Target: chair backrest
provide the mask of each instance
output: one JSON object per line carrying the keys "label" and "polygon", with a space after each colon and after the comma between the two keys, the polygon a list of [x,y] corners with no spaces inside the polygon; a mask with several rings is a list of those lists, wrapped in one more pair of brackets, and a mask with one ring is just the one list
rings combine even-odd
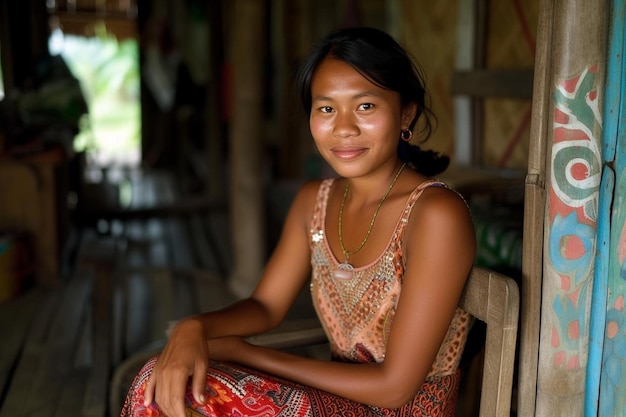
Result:
{"label": "chair backrest", "polygon": [[486,336],[483,369],[480,405],[480,417],[511,417],[511,403],[519,310],[519,292],[517,284],[513,279],[485,268],[474,266],[470,274],[460,301],[460,307],[486,324]]}

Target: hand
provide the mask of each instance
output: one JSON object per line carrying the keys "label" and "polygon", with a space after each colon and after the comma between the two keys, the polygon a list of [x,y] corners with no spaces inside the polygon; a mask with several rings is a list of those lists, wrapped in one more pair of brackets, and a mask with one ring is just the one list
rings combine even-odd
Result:
{"label": "hand", "polygon": [[209,350],[205,338],[202,324],[199,320],[192,318],[183,320],[176,325],[166,346],[156,363],[145,390],[144,399],[146,407],[154,401],[162,412],[169,417],[185,417],[184,398],[188,377],[192,377],[191,387],[194,398],[198,403],[204,404],[205,400],[204,394],[206,386],[206,376],[209,360]]}

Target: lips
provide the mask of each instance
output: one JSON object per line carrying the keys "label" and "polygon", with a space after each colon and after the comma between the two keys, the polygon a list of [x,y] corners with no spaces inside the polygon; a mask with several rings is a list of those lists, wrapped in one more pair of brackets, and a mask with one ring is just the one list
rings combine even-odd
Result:
{"label": "lips", "polygon": [[366,152],[368,148],[342,147],[331,148],[331,152],[339,159],[344,160],[350,160],[358,157]]}

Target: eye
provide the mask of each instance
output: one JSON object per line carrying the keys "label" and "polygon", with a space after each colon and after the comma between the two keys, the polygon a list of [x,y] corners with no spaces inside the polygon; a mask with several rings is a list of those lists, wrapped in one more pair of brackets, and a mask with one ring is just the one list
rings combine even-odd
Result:
{"label": "eye", "polygon": [[361,110],[369,110],[373,109],[374,105],[375,104],[369,103],[364,103],[359,106]]}
{"label": "eye", "polygon": [[331,113],[333,110],[333,108],[329,106],[323,106],[319,108],[319,111],[322,113]]}

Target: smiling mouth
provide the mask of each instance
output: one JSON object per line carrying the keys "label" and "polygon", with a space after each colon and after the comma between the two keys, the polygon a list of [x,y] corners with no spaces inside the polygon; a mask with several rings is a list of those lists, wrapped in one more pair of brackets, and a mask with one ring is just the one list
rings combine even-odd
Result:
{"label": "smiling mouth", "polygon": [[335,148],[331,150],[336,157],[343,160],[348,160],[353,159],[361,155],[367,151],[366,148]]}

